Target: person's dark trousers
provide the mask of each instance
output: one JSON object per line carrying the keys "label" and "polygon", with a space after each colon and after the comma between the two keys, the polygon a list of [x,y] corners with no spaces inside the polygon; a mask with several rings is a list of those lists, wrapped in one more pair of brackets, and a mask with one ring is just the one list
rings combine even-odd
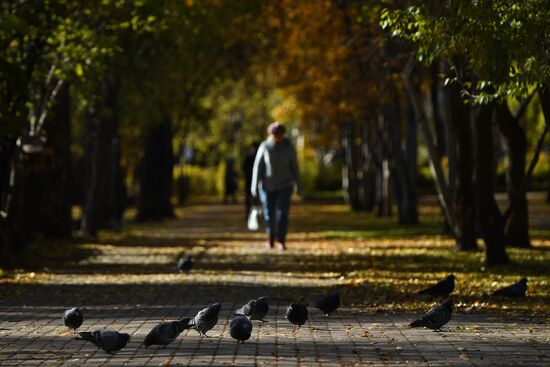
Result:
{"label": "person's dark trousers", "polygon": [[293,185],[276,190],[267,192],[262,189],[259,190],[260,199],[263,205],[263,213],[266,226],[266,231],[272,238],[276,238],[278,242],[285,244],[288,227],[288,218],[291,198],[293,191]]}

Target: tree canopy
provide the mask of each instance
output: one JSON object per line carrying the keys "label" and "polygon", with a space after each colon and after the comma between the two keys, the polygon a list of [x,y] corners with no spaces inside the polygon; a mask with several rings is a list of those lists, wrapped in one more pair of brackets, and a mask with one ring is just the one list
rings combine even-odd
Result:
{"label": "tree canopy", "polygon": [[[468,97],[480,103],[484,103],[496,98],[517,97],[526,97],[532,89],[550,83],[550,8],[546,0],[503,0],[491,1],[413,1],[404,9],[385,8],[382,14],[382,27],[391,31],[392,36],[401,37],[412,42],[415,55],[419,60],[428,64],[439,58],[444,59],[451,65],[453,73],[447,80],[459,82]],[[457,68],[457,62],[464,62],[466,68],[473,70],[474,78],[465,78]]]}

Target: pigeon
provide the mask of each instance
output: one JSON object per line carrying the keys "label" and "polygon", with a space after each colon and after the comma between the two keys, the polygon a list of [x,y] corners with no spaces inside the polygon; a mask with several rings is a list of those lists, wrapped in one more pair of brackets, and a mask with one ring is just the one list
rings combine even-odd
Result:
{"label": "pigeon", "polygon": [[286,317],[291,323],[298,326],[298,329],[304,324],[308,318],[308,313],[307,306],[305,305],[295,303],[291,303],[287,308]]}
{"label": "pigeon", "polygon": [[215,303],[199,311],[192,322],[193,327],[198,331],[201,336],[206,336],[206,333],[210,330],[217,324],[218,320],[218,316],[221,306],[219,303]]}
{"label": "pigeon", "polygon": [[428,311],[420,318],[412,322],[409,326],[410,328],[419,327],[425,327],[431,329],[435,331],[441,331],[441,327],[449,322],[452,314],[452,310],[453,304],[451,299],[447,299],[442,303],[433,307]]}
{"label": "pigeon", "polygon": [[261,297],[251,300],[234,313],[237,315],[242,315],[248,317],[249,320],[257,320],[262,321],[266,315],[269,309],[269,306],[267,301],[267,297]]}
{"label": "pigeon", "polygon": [[233,319],[230,323],[230,333],[231,337],[235,339],[239,342],[244,343],[244,341],[249,339],[251,335],[253,326],[250,320],[246,317],[241,315]]}
{"label": "pigeon", "polygon": [[74,307],[65,311],[64,312],[62,317],[63,323],[63,324],[74,332],[77,328],[81,326],[83,322],[83,315],[79,308]]}
{"label": "pigeon", "polygon": [[338,291],[336,291],[326,296],[321,298],[315,302],[314,306],[317,308],[327,316],[331,313],[335,311],[340,305],[340,295]]}
{"label": "pigeon", "polygon": [[161,345],[165,347],[176,339],[180,335],[183,330],[191,328],[194,324],[191,324],[191,318],[186,318],[179,321],[167,322],[161,323],[154,327],[149,333],[146,337],[143,344],[144,344],[146,348],[151,345]]}
{"label": "pigeon", "polygon": [[188,254],[183,256],[178,260],[176,267],[176,270],[180,272],[184,272],[189,273],[191,269],[193,264],[191,255]]}
{"label": "pigeon", "polygon": [[455,276],[451,274],[444,279],[440,281],[434,285],[418,292],[419,295],[427,294],[435,297],[440,296],[447,297],[454,290],[455,284]]}
{"label": "pigeon", "polygon": [[527,290],[527,278],[524,277],[518,282],[509,286],[499,289],[493,293],[493,296],[501,296],[513,298],[519,298],[524,297]]}
{"label": "pigeon", "polygon": [[128,342],[130,338],[130,335],[126,333],[121,333],[116,331],[104,329],[100,329],[93,332],[80,332],[79,334],[81,338],[92,343],[106,352],[111,353],[119,350],[125,347]]}

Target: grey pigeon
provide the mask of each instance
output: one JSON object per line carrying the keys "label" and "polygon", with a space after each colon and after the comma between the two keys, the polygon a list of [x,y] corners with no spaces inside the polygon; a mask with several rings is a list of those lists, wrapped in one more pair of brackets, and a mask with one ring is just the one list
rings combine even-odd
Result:
{"label": "grey pigeon", "polygon": [[247,317],[243,316],[238,316],[230,322],[230,333],[231,337],[235,339],[239,342],[244,343],[244,341],[249,339],[251,335],[253,326],[251,322]]}
{"label": "grey pigeon", "polygon": [[176,270],[180,272],[184,272],[188,273],[191,269],[193,264],[191,255],[188,254],[183,256],[178,260],[176,267]]}
{"label": "grey pigeon", "polygon": [[234,313],[237,315],[242,315],[248,317],[249,320],[258,320],[262,321],[268,312],[269,308],[267,297],[261,297],[251,300]]}
{"label": "grey pigeon", "polygon": [[63,314],[62,317],[63,324],[70,329],[74,331],[83,324],[83,315],[79,308],[75,308],[77,307],[66,310]]}
{"label": "grey pigeon", "polygon": [[198,331],[200,335],[206,336],[206,333],[210,330],[217,324],[218,320],[218,315],[222,306],[218,302],[205,308],[198,312],[194,319],[194,328]]}
{"label": "grey pigeon", "polygon": [[419,295],[427,294],[436,297],[441,296],[448,297],[450,293],[454,290],[455,284],[455,276],[451,274],[444,279],[440,281],[434,285],[418,292]]}
{"label": "grey pigeon", "polygon": [[335,311],[340,305],[340,295],[338,291],[336,291],[326,296],[321,298],[315,302],[314,306],[317,308],[327,316],[331,313]]}
{"label": "grey pigeon", "polygon": [[501,296],[513,298],[519,298],[524,297],[527,290],[527,278],[524,277],[518,282],[506,287],[499,289],[493,293],[493,296]]}
{"label": "grey pigeon", "polygon": [[449,322],[452,314],[452,310],[453,304],[451,299],[447,299],[441,304],[433,307],[425,314],[420,318],[412,322],[412,323],[408,326],[412,328],[417,327],[425,327],[431,329],[435,331],[441,331],[441,327]]}
{"label": "grey pigeon", "polygon": [[119,350],[125,347],[130,338],[130,335],[126,333],[121,333],[116,331],[104,329],[100,329],[93,332],[80,332],[79,334],[83,339],[92,343],[106,352],[111,353]]}
{"label": "grey pigeon", "polygon": [[286,317],[292,324],[297,325],[299,329],[305,323],[308,318],[308,310],[306,305],[299,304],[295,303],[291,303],[287,308]]}
{"label": "grey pigeon", "polygon": [[191,323],[191,318],[186,318],[179,321],[167,322],[161,323],[155,326],[149,333],[146,337],[144,343],[146,348],[151,345],[161,345],[165,347],[176,339],[180,335],[183,330],[191,328],[193,326]]}

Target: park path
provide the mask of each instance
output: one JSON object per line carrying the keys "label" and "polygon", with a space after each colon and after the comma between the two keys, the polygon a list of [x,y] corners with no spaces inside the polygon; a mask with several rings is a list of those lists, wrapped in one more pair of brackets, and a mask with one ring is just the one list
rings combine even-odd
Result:
{"label": "park path", "polygon": [[[299,330],[294,330],[283,316],[290,299],[309,303],[314,296],[337,288],[341,283],[341,274],[309,269],[300,258],[320,256],[318,248],[332,245],[322,241],[314,231],[299,228],[301,223],[315,222],[317,216],[297,205],[293,209],[294,227],[289,239],[289,252],[269,251],[263,247],[263,234],[246,232],[241,205],[200,204],[180,210],[177,219],[160,224],[140,225],[129,224],[121,234],[102,235],[97,242],[80,244],[78,251],[70,253],[64,264],[28,274],[14,282],[0,285],[0,366],[297,366],[362,366],[366,365],[473,366],[515,365],[550,366],[550,337],[547,317],[522,317],[456,314],[443,333],[405,327],[416,315],[384,312],[369,312],[350,306],[353,302],[344,298],[341,310],[327,318],[310,308],[310,320]],[[214,302],[223,303],[219,323],[210,333],[211,338],[200,338],[195,331],[187,331],[165,349],[139,346],[148,332],[157,322],[193,316],[201,307]],[[72,306],[81,306],[86,317],[80,331],[106,327],[130,333],[132,341],[119,353],[109,355],[97,350],[93,345],[75,340],[60,323],[61,311]],[[254,324],[253,337],[241,346],[229,337],[228,327],[233,311],[249,299],[263,295],[271,298],[267,324]],[[173,273],[175,259],[183,252],[193,254],[196,266],[190,275]]]}

